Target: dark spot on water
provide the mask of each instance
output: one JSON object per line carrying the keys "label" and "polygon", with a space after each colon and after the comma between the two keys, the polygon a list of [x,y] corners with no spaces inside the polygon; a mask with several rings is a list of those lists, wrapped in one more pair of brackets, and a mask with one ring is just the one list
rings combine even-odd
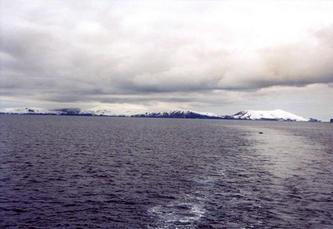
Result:
{"label": "dark spot on water", "polygon": [[17,208],[11,210],[17,213],[22,213],[26,212],[26,210]]}

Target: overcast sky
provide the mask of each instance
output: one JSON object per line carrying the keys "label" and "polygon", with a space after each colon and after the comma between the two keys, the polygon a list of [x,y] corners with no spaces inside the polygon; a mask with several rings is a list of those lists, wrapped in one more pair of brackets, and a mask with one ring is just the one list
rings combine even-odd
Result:
{"label": "overcast sky", "polygon": [[32,1],[0,0],[0,109],[4,110],[19,107],[32,107],[48,109],[68,107],[79,107],[83,109],[106,109],[118,113],[134,113],[182,109],[223,114],[230,114],[247,109],[282,109],[307,117],[314,117],[326,120],[333,117],[333,1],[164,1],[46,1]]}

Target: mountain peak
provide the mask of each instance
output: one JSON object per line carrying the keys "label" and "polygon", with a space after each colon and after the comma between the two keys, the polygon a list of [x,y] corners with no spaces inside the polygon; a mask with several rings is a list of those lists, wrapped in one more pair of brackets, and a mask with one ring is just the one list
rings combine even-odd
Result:
{"label": "mountain peak", "polygon": [[209,114],[210,113],[204,113],[185,110],[173,110],[175,111],[166,112],[148,113],[142,114],[132,115],[132,117],[139,117],[158,118],[182,118],[189,119],[187,118],[196,119],[220,119],[221,117]]}
{"label": "mountain peak", "polygon": [[291,121],[309,121],[309,119],[308,119],[280,109],[277,109],[273,110],[249,110],[241,111],[231,116],[235,119],[254,120],[272,120]]}

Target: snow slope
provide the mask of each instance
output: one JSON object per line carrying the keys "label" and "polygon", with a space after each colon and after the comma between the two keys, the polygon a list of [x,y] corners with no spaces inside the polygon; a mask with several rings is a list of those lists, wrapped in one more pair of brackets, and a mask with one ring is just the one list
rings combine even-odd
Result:
{"label": "snow slope", "polygon": [[208,113],[204,113],[200,112],[201,113],[191,111],[175,110],[176,111],[164,112],[160,112],[150,113],[131,115],[134,117],[138,117],[157,118],[182,118],[201,119],[220,119],[222,118],[216,115],[212,116]]}
{"label": "snow slope", "polygon": [[32,114],[37,113],[41,114],[45,113],[49,113],[49,111],[45,109],[33,107],[28,107],[30,108],[6,108],[2,110],[0,110],[0,112],[12,114]]}
{"label": "snow slope", "polygon": [[242,111],[237,113],[231,116],[235,119],[255,120],[274,120],[293,121],[308,121],[310,120],[303,117],[278,109],[276,110],[270,110],[266,111],[260,110],[252,110]]}

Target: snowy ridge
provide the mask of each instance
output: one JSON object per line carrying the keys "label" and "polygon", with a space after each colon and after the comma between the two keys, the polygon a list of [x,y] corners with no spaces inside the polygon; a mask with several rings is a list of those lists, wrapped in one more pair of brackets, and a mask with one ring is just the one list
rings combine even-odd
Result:
{"label": "snowy ridge", "polygon": [[137,117],[156,118],[179,118],[200,119],[221,119],[221,117],[217,116],[212,116],[211,114],[207,113],[201,113],[190,111],[176,110],[174,111],[166,112],[162,112],[148,113],[142,114],[132,115],[132,117]]}
{"label": "snowy ridge", "polygon": [[6,108],[0,111],[0,112],[4,113],[13,114],[33,114],[38,113],[40,114],[49,113],[51,112],[45,109],[33,107],[28,107],[30,108]]}
{"label": "snowy ridge", "polygon": [[141,114],[114,114],[111,110],[107,109],[98,109],[98,108],[86,110],[82,110],[79,108],[64,108],[48,110],[39,108],[8,108],[6,109],[0,110],[0,114],[14,114],[47,115],[65,115],[88,116],[102,116],[125,117],[133,117],[156,118],[165,118],[200,119],[216,119],[239,120],[262,120],[285,121],[299,121],[320,122],[320,120],[312,118],[310,119],[306,118],[284,111],[280,109],[272,110],[249,110],[241,111],[233,115],[223,115],[221,116],[213,113],[209,113],[185,110],[177,110],[166,112],[148,112]]}
{"label": "snowy ridge", "polygon": [[274,110],[270,110],[266,111],[260,110],[252,110],[242,111],[235,114],[231,116],[231,117],[235,119],[254,120],[272,120],[291,121],[309,121],[309,119],[300,116],[278,109]]}

